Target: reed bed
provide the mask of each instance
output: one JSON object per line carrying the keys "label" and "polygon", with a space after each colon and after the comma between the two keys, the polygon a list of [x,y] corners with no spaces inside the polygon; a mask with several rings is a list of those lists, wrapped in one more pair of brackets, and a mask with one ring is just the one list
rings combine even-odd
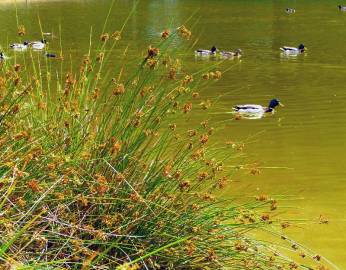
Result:
{"label": "reed bed", "polygon": [[[327,269],[327,262],[283,235],[281,229],[289,224],[280,222],[275,217],[277,201],[263,195],[256,198],[238,200],[234,198],[220,199],[212,194],[228,185],[236,168],[226,167],[230,159],[235,158],[242,145],[226,143],[224,148],[208,145],[215,128],[206,121],[195,127],[184,128],[180,125],[197,105],[196,99],[200,90],[211,85],[223,75],[215,65],[191,74],[175,56],[189,49],[191,32],[184,25],[176,29],[164,31],[135,65],[129,65],[125,61],[118,61],[110,68],[109,63],[123,32],[102,33],[98,50],[90,50],[83,59],[72,59],[74,64],[80,61],[80,68],[66,73],[50,63],[51,59],[32,57],[30,61],[18,58],[1,62],[0,82],[0,269],[243,269]],[[276,244],[259,240],[253,232],[265,231],[279,240]],[[209,104],[201,104],[205,110]]]}

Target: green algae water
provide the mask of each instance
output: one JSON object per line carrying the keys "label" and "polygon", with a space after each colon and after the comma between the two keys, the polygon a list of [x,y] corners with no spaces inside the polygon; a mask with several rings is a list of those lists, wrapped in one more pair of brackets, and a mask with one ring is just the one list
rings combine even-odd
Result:
{"label": "green algae water", "polygon": [[[346,157],[346,91],[345,87],[346,69],[346,13],[339,12],[336,1],[273,1],[219,0],[211,1],[189,0],[144,0],[135,7],[135,2],[118,0],[115,4],[106,31],[119,30],[131,10],[136,7],[127,24],[118,50],[120,55],[128,45],[129,62],[132,55],[138,56],[164,29],[183,24],[192,15],[194,38],[198,38],[196,48],[209,48],[213,45],[226,50],[243,49],[244,55],[240,61],[227,61],[222,65],[231,68],[220,81],[202,92],[202,98],[213,100],[220,97],[209,111],[195,110],[191,122],[197,123],[206,119],[215,126],[222,126],[215,134],[217,140],[244,141],[246,145],[244,150],[245,156],[235,162],[243,164],[256,163],[260,171],[260,175],[253,175],[244,170],[235,175],[233,185],[219,196],[227,196],[235,193],[241,196],[254,196],[260,194],[285,195],[285,203],[294,207],[282,209],[291,217],[308,219],[300,225],[288,229],[288,234],[298,241],[333,261],[342,269],[346,267],[344,247],[346,240],[346,202],[344,195],[346,191],[345,161]],[[27,32],[25,39],[33,40],[40,39],[40,20],[43,32],[50,32],[59,37],[59,25],[61,25],[61,39],[65,62],[82,58],[89,48],[90,27],[92,26],[92,42],[97,42],[110,6],[110,1],[89,0],[79,1],[29,1],[0,1],[0,46],[9,57],[20,57],[20,53],[14,53],[8,50],[8,44],[18,41],[16,14],[16,5],[20,25],[25,25]],[[246,120],[234,121],[229,113],[234,104],[252,103],[266,105],[272,97],[277,97],[285,104],[285,108],[279,108],[275,115],[258,120]],[[294,57],[284,57],[280,55],[280,45],[297,46],[303,42],[308,49],[307,54]],[[192,49],[190,55],[182,55],[186,69],[200,68],[207,60],[195,59]],[[49,52],[58,53],[60,49],[60,38],[49,39]],[[320,214],[330,219],[328,225],[317,224]],[[296,13],[288,16],[285,12],[286,7],[296,8]],[[39,57],[43,57],[41,52],[31,52]]]}

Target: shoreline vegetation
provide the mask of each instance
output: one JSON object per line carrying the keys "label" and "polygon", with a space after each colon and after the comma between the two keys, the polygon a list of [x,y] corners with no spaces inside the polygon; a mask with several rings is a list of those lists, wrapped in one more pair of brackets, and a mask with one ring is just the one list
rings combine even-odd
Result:
{"label": "shoreline vegetation", "polygon": [[[47,58],[25,60],[19,57],[1,61],[0,77],[0,269],[244,269],[304,269],[327,270],[332,264],[285,236],[282,232],[290,223],[280,221],[276,212],[278,201],[263,195],[239,203],[235,198],[219,199],[213,194],[229,185],[233,171],[224,166],[241,151],[242,145],[226,143],[224,148],[216,148],[208,144],[214,131],[213,124],[205,121],[195,128],[184,129],[178,125],[198,104],[199,90],[222,78],[222,73],[216,64],[194,73],[189,73],[175,56],[184,51],[189,52],[191,47],[191,32],[185,25],[175,29],[165,30],[154,44],[149,46],[145,56],[138,60],[136,67],[128,69],[125,50],[123,59],[109,69],[106,64],[122,35],[122,30],[101,34],[99,46],[95,53],[90,52],[81,61],[79,70],[71,70],[66,73],[52,66]],[[268,232],[277,242],[260,241],[253,232]]]}

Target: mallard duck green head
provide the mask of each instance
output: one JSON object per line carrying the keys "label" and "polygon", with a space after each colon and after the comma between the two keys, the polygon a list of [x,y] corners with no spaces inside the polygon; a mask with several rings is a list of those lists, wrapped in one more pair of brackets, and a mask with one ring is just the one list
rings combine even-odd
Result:
{"label": "mallard duck green head", "polygon": [[298,47],[298,48],[300,51],[304,51],[306,49],[304,45],[305,44],[300,44]]}
{"label": "mallard duck green head", "polygon": [[283,104],[279,102],[281,101],[279,100],[275,98],[276,99],[273,99],[270,101],[268,106],[266,110],[264,111],[267,112],[273,112],[274,108],[280,105],[281,106],[283,106]]}

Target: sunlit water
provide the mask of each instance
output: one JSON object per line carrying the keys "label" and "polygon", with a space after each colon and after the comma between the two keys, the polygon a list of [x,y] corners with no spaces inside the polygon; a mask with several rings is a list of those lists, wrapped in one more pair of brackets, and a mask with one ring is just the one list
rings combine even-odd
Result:
{"label": "sunlit water", "polygon": [[[346,191],[345,161],[346,157],[346,127],[345,123],[346,111],[346,14],[337,10],[338,1],[306,0],[299,1],[233,0],[204,1],[196,0],[143,0],[128,21],[119,53],[129,44],[130,52],[137,55],[139,50],[144,50],[153,38],[168,26],[181,24],[193,14],[194,21],[199,20],[193,31],[199,38],[197,47],[208,48],[214,45],[223,49],[241,48],[244,52],[243,60],[227,63],[233,66],[221,81],[205,91],[202,96],[212,98],[222,95],[207,117],[210,121],[226,124],[216,135],[221,140],[247,141],[245,152],[248,156],[238,162],[256,162],[261,167],[284,167],[288,169],[261,169],[261,175],[253,176],[245,171],[237,174],[234,185],[245,196],[253,196],[261,193],[283,195],[292,195],[300,200],[294,202],[295,209],[287,210],[294,217],[302,217],[315,222],[321,213],[330,219],[330,225],[311,224],[289,231],[295,238],[319,253],[326,256],[342,268],[346,267],[345,251],[346,235],[346,202],[344,195]],[[111,1],[102,0],[54,1],[17,1],[19,21],[27,27],[28,39],[39,39],[39,16],[44,32],[52,32],[58,35],[60,24],[65,58],[80,57],[86,53],[89,46],[90,25],[95,33],[100,33]],[[233,104],[254,103],[266,105],[272,97],[278,97],[286,106],[279,109],[274,116],[258,120],[248,120],[232,121],[229,112]],[[15,5],[0,1],[0,43],[4,49],[12,42],[17,40]],[[110,18],[109,31],[119,30],[133,6],[133,2],[118,0]],[[305,55],[289,58],[280,56],[279,47],[285,45],[296,46],[303,42],[309,49]],[[192,53],[184,61],[191,67],[204,64],[195,59]],[[59,39],[51,41],[50,51],[58,51]],[[296,14],[286,15],[284,9],[288,6],[296,8]],[[205,112],[195,113],[196,123],[205,118]],[[94,34],[93,41],[97,40],[100,34]],[[221,195],[226,196],[234,191],[230,190]]]}

